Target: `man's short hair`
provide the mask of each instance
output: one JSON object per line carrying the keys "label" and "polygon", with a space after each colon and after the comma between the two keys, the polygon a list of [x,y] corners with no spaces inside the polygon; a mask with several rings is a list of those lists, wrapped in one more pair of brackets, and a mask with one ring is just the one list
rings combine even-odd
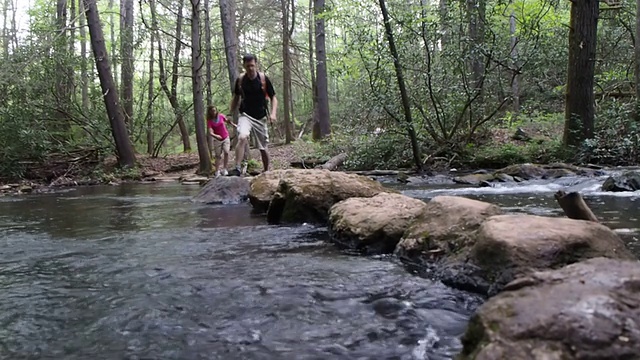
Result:
{"label": "man's short hair", "polygon": [[253,61],[256,61],[257,63],[257,57],[255,55],[251,54],[245,54],[242,59],[243,64]]}

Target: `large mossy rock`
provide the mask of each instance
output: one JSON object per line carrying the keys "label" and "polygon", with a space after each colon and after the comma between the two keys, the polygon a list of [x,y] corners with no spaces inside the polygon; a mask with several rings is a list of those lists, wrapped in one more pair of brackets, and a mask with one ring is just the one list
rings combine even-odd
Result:
{"label": "large mossy rock", "polygon": [[336,203],[352,197],[371,197],[383,192],[396,192],[385,188],[378,182],[364,176],[335,171],[321,170],[291,169],[283,172],[279,181],[278,186],[269,204],[267,215],[268,222],[273,224],[282,223],[302,223],[306,222],[323,224],[327,223],[329,210]]}
{"label": "large mossy rock", "polygon": [[424,211],[427,206],[425,202],[404,195],[393,193],[381,193],[369,198],[354,197],[339,202],[332,206],[329,213],[329,229],[332,240],[342,246],[369,254],[380,254],[393,252],[398,242],[411,223]]}
{"label": "large mossy rock", "polygon": [[468,248],[475,243],[475,232],[485,219],[491,216],[501,214],[502,210],[497,206],[493,204],[463,197],[451,196],[437,196],[430,200],[422,214],[416,219],[403,236],[395,250],[396,255],[406,261],[417,264],[424,264],[445,256],[453,256],[458,252]]}
{"label": "large mossy rock", "polygon": [[472,318],[463,339],[463,350],[457,360],[534,360],[545,359],[570,360],[587,359],[591,360],[640,359],[640,263],[636,261],[623,261],[604,258],[595,258],[554,270],[534,273],[510,283],[503,292],[490,299],[480,307]]}
{"label": "large mossy rock", "polygon": [[237,204],[247,200],[250,188],[250,184],[248,179],[239,177],[219,177],[210,179],[196,196],[192,200],[193,202],[197,202],[209,204]]}

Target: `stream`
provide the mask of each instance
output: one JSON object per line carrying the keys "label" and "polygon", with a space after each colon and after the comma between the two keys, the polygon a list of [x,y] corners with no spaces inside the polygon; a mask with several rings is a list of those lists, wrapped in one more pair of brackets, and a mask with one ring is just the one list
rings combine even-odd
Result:
{"label": "stream", "polygon": [[[175,184],[126,184],[118,186],[84,187],[58,193],[0,197],[0,359],[419,359],[452,359],[461,348],[460,338],[472,313],[483,299],[413,275],[391,256],[361,257],[339,250],[327,241],[326,228],[306,225],[292,226],[270,226],[263,217],[251,215],[249,205],[211,206],[191,203],[190,199],[200,188]],[[410,196],[425,200],[438,195],[462,195],[496,203],[510,211],[556,216],[563,216],[552,195],[558,188],[581,191],[594,212],[621,235],[635,253],[640,255],[638,194],[601,194],[597,189],[602,179],[571,178],[483,188],[446,184],[411,186],[390,185]]]}

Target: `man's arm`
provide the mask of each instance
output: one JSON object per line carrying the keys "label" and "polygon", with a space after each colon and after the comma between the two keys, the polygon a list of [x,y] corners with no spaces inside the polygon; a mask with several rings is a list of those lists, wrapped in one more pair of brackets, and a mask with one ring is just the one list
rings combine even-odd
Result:
{"label": "man's arm", "polygon": [[275,95],[274,94],[271,98],[271,111],[270,113],[272,122],[274,119],[275,121],[277,108],[278,103],[277,99]]}
{"label": "man's arm", "polygon": [[276,97],[274,88],[272,83],[269,78],[270,77],[265,77],[266,83],[266,90],[268,97],[269,95],[271,106],[270,117],[270,121],[275,121],[276,119],[276,114],[278,102]]}

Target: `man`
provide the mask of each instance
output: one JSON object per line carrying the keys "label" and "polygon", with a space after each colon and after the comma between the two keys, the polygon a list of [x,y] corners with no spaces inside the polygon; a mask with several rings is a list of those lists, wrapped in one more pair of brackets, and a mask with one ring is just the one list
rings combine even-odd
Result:
{"label": "man", "polygon": [[[264,172],[269,170],[269,156],[267,148],[268,142],[268,133],[267,118],[272,125],[276,119],[277,101],[272,83],[267,76],[257,71],[256,56],[247,53],[242,59],[243,66],[245,73],[236,81],[230,107],[231,114],[235,112],[239,104],[239,115],[237,128],[238,134],[238,141],[235,152],[236,175],[242,175],[241,164],[244,157],[245,147],[252,132],[256,139],[258,149],[260,150]],[[270,100],[271,106],[271,112],[267,115],[267,96]]]}

